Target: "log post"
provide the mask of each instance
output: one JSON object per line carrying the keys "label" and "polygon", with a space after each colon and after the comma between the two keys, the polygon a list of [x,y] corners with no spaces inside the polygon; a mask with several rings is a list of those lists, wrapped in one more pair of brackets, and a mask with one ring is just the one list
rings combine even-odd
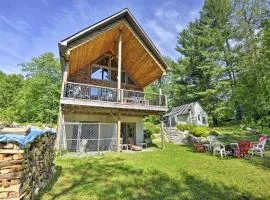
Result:
{"label": "log post", "polygon": [[165,143],[164,130],[164,126],[163,117],[161,114],[160,118],[161,124],[161,131],[160,129],[161,133],[161,137],[162,149],[165,149]]}
{"label": "log post", "polygon": [[121,116],[119,112],[117,120],[117,151],[120,152],[121,150],[121,141],[120,143],[121,135]]}
{"label": "log post", "polygon": [[[63,117],[62,108],[61,109],[61,104],[59,104],[59,110],[57,126],[57,137],[55,147],[57,149],[61,148],[60,147],[60,140],[63,127],[64,126],[63,121],[64,121],[62,117]],[[65,62],[64,67],[63,78],[62,83],[61,94],[61,98],[65,97],[64,96],[65,90],[65,86],[67,81],[69,66],[69,62]]]}
{"label": "log post", "polygon": [[160,87],[159,92],[159,106],[162,106],[162,89]]}
{"label": "log post", "polygon": [[118,45],[118,79],[117,77],[118,82],[117,83],[118,95],[117,100],[118,98],[118,103],[121,99],[121,66],[122,68],[121,64],[122,50],[122,31],[120,30],[119,29]]}

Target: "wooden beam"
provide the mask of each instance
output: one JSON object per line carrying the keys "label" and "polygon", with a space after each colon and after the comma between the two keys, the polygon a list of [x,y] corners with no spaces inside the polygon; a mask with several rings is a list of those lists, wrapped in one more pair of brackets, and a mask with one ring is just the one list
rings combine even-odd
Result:
{"label": "wooden beam", "polygon": [[161,137],[162,149],[165,149],[165,143],[164,130],[164,126],[163,117],[161,114],[160,118],[161,122]]}
{"label": "wooden beam", "polygon": [[63,78],[62,86],[61,91],[61,97],[65,96],[63,95],[64,93],[65,84],[67,81],[69,66],[69,62],[66,62],[64,67]]}
{"label": "wooden beam", "polygon": [[120,141],[121,137],[121,115],[119,112],[117,122],[117,151],[120,152],[121,150],[121,145]]}
{"label": "wooden beam", "polygon": [[121,97],[121,90],[120,92],[121,86],[121,70],[122,66],[121,65],[122,49],[122,32],[123,31],[119,30],[118,46],[118,80],[117,78],[118,82],[118,86],[117,84],[118,92],[118,101],[120,101]]}
{"label": "wooden beam", "polygon": [[[62,131],[62,119],[63,121],[62,114],[63,114],[62,111],[61,104],[59,104],[58,120],[57,125],[57,135],[55,147],[57,149],[61,148],[60,147],[60,135]],[[65,88],[65,86],[67,82],[69,67],[69,62],[65,62],[64,65],[65,65],[64,68],[62,84],[61,93],[61,98],[65,97],[64,96]]]}
{"label": "wooden beam", "polygon": [[159,88],[159,106],[162,106],[162,90],[163,89]]}

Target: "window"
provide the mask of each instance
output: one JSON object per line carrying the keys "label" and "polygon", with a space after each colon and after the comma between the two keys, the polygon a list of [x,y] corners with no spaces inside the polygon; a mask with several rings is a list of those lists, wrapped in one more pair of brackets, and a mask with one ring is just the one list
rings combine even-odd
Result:
{"label": "window", "polygon": [[92,68],[91,78],[93,79],[102,80],[109,80],[109,73],[108,69],[100,67],[99,67],[96,66]]}
{"label": "window", "polygon": [[205,123],[206,125],[206,119],[204,115],[202,119],[204,125]]}
{"label": "window", "polygon": [[[89,77],[92,79],[110,81],[117,82],[118,80],[118,60],[112,55],[105,55],[100,59],[96,62],[96,63],[92,65],[91,75]],[[126,84],[136,85],[134,81],[128,76],[127,72],[123,71],[121,71],[121,83]]]}
{"label": "window", "polygon": [[105,57],[101,59],[97,62],[95,63],[97,64],[105,66],[108,66],[109,62],[109,58],[110,57],[106,56]]}
{"label": "window", "polygon": [[198,121],[201,121],[200,116],[199,114],[198,117]]}
{"label": "window", "polygon": [[125,80],[126,77],[126,73],[125,72],[121,72],[121,81],[122,83],[126,83],[126,80],[125,82],[126,79]]}
{"label": "window", "polygon": [[113,81],[117,82],[117,78],[118,74],[117,70],[111,70],[111,81]]}
{"label": "window", "polygon": [[111,67],[113,68],[117,68],[118,66],[118,62],[116,58],[113,58],[111,61]]}
{"label": "window", "polygon": [[135,85],[134,81],[128,76],[127,79],[127,84],[130,84]]}

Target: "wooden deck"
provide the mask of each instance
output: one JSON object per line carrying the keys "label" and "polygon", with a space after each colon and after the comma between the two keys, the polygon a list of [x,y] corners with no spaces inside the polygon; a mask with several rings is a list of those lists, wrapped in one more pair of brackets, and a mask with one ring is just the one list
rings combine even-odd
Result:
{"label": "wooden deck", "polygon": [[93,85],[81,84],[69,82],[65,84],[65,88],[60,101],[61,104],[74,105],[88,106],[92,107],[113,108],[124,109],[152,111],[163,112],[167,112],[168,110],[167,103],[167,99],[166,95],[162,95],[137,91],[121,89],[119,90],[115,88],[104,87]]}

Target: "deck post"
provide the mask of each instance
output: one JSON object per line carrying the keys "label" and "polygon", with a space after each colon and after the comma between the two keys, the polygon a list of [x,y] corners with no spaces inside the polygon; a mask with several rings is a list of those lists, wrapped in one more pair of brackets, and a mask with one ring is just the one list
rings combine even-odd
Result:
{"label": "deck post", "polygon": [[121,150],[121,141],[120,143],[121,135],[121,116],[122,115],[118,114],[117,123],[117,151],[120,152]]}
{"label": "deck post", "polygon": [[[64,131],[62,130],[64,125],[63,122],[64,118],[63,120],[63,115],[61,105],[60,103],[59,105],[58,119],[57,126],[57,136],[55,148],[58,149],[60,149],[60,139],[61,135],[60,134]],[[64,67],[63,78],[61,90],[61,98],[64,97],[65,87],[65,85],[67,81],[68,72],[69,66],[69,62],[65,62]]]}
{"label": "deck post", "polygon": [[162,89],[160,87],[159,92],[159,106],[162,106]]}
{"label": "deck post", "polygon": [[118,46],[118,79],[117,77],[118,82],[117,86],[118,92],[118,96],[117,94],[118,103],[121,99],[121,66],[122,68],[121,64],[122,48],[122,32],[123,31],[119,30]]}
{"label": "deck post", "polygon": [[164,130],[164,126],[163,117],[161,114],[160,118],[161,124],[161,128],[160,126],[161,130],[160,129],[161,132],[161,137],[162,149],[165,149],[165,143]]}
{"label": "deck post", "polygon": [[62,86],[61,91],[61,97],[64,97],[65,87],[67,81],[69,66],[69,62],[66,62],[64,67],[63,78]]}

